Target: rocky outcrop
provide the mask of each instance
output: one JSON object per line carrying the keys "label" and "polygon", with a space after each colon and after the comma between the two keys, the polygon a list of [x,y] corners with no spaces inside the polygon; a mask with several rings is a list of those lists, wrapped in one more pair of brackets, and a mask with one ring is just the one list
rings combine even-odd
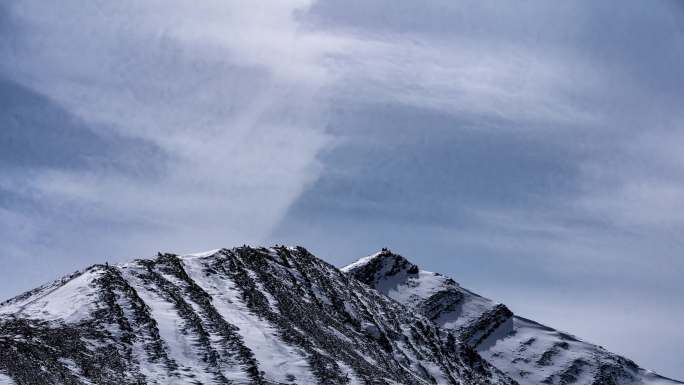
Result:
{"label": "rocky outcrop", "polygon": [[482,297],[464,288],[448,277],[422,270],[402,256],[383,250],[341,269],[402,304],[425,316],[443,330],[451,332],[463,344],[475,350],[490,363],[519,383],[525,385],[547,384],[562,385],[575,384],[598,385],[668,384],[680,383],[642,369],[632,361],[606,351],[600,347],[580,340],[567,334],[514,315],[506,306]]}

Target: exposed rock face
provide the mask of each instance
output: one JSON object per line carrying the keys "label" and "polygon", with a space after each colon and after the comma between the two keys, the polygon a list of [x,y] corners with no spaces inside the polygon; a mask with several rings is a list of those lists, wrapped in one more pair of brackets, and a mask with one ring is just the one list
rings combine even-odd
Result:
{"label": "exposed rock face", "polygon": [[642,369],[632,361],[606,351],[600,347],[580,340],[572,336],[515,315],[505,306],[482,297],[463,288],[451,279],[442,275],[421,270],[403,257],[386,249],[343,268],[350,275],[373,287],[381,293],[425,316],[441,329],[453,332],[458,339],[479,352],[487,361],[522,385],[543,384],[567,385],[572,384],[604,385],[651,384],[676,384],[680,382],[668,379]]}
{"label": "exposed rock face", "polygon": [[95,265],[0,304],[0,384],[403,384],[407,385],[448,384],[576,384],[601,385],[652,384],[670,385],[678,383],[642,369],[633,362],[561,332],[514,315],[509,309],[467,290],[451,279],[423,269],[386,249],[340,270],[318,259],[301,247],[250,248],[244,247],[183,256],[165,254],[120,265]]}
{"label": "exposed rock face", "polygon": [[[351,276],[318,259],[302,248],[257,248],[241,247],[188,256],[165,254],[116,266],[96,265],[0,304],[0,380],[23,384],[404,384],[512,384],[516,383],[484,360],[470,344],[461,343],[456,330],[441,329],[435,320],[455,307],[442,307],[438,297],[425,309],[426,317],[387,297]],[[419,273],[417,268],[397,258],[397,265],[385,272],[390,275]],[[457,306],[459,294],[447,293],[450,301]]]}

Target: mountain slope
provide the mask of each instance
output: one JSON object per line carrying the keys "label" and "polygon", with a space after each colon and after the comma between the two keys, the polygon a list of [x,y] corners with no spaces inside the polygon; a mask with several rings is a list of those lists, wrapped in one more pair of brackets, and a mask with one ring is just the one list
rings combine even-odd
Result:
{"label": "mountain slope", "polygon": [[152,259],[142,259],[118,266],[95,265],[0,304],[0,381],[19,384],[351,384],[515,384],[512,380],[485,361],[470,346],[458,342],[452,333],[443,331],[428,320],[315,257],[302,248],[258,248],[242,247],[184,256],[163,253]]}
{"label": "mountain slope", "polygon": [[490,363],[521,384],[553,384],[562,385],[575,384],[606,385],[639,384],[682,384],[640,368],[632,361],[606,351],[600,347],[580,340],[572,336],[515,315],[502,304],[497,304],[465,289],[450,278],[422,270],[401,256],[384,249],[379,253],[363,258],[341,270],[365,283],[391,298],[428,317],[436,326],[455,333],[459,339],[475,349]]}

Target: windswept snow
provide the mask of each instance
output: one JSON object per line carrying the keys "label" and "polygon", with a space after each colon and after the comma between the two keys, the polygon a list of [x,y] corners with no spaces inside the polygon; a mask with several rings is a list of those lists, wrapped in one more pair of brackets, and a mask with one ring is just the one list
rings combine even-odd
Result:
{"label": "windswept snow", "polygon": [[6,305],[0,307],[0,314],[10,314],[34,319],[53,320],[61,320],[67,322],[75,322],[86,318],[97,307],[96,298],[96,292],[92,282],[103,273],[98,269],[91,269],[59,285],[50,285],[30,296],[15,302],[10,300]]}
{"label": "windswept snow", "polygon": [[346,266],[340,268],[341,271],[347,273],[357,268],[359,268],[367,265],[368,263],[377,258],[383,254],[383,252],[381,251],[359,259],[356,261]]}
{"label": "windswept snow", "polygon": [[11,378],[4,374],[0,373],[0,385],[16,385],[16,384]]}
{"label": "windswept snow", "polygon": [[292,376],[302,383],[316,383],[305,357],[299,349],[289,346],[279,339],[277,330],[256,315],[250,312],[236,287],[234,282],[204,273],[205,266],[200,259],[208,257],[216,253],[204,253],[196,259],[184,260],[184,267],[191,278],[206,292],[213,297],[213,304],[221,315],[229,322],[238,327],[246,345],[251,349],[264,372],[269,374],[269,378],[274,381],[287,382]]}

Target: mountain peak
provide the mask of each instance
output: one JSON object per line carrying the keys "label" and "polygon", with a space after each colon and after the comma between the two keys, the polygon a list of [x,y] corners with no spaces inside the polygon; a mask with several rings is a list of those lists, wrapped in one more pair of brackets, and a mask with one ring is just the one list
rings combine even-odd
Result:
{"label": "mountain peak", "polygon": [[352,275],[357,279],[369,285],[373,286],[381,279],[400,275],[405,276],[418,274],[419,270],[418,266],[412,263],[402,256],[394,253],[386,247],[379,251],[366,257],[361,258],[355,262],[340,269],[342,271]]}
{"label": "mountain peak", "polygon": [[[414,308],[434,322],[440,327],[448,327],[456,329],[472,323],[483,314],[495,312],[496,303],[469,291],[463,288],[454,280],[441,274],[423,270],[401,255],[391,252],[388,248],[363,258],[341,269],[341,270],[398,302],[408,306]],[[500,309],[505,313],[509,313],[508,309]]]}
{"label": "mountain peak", "polygon": [[103,384],[118,383],[180,384],[199,383],[272,385],[299,384],[398,384],[409,385],[448,384],[481,384],[513,385],[513,381],[483,360],[473,349],[440,330],[426,318],[411,311],[314,256],[302,247],[243,247],[183,255],[160,253],[152,259],[138,259],[121,265],[96,265],[8,301],[0,309],[0,380],[8,376],[17,383]]}
{"label": "mountain peak", "polygon": [[385,249],[380,252],[361,259],[342,270],[392,299],[425,316],[441,329],[453,332],[458,339],[471,347],[496,367],[522,385],[544,384],[561,385],[573,384],[610,385],[636,384],[647,385],[680,383],[643,370],[630,360],[606,351],[600,347],[580,340],[568,334],[515,315],[504,304],[499,304],[463,288],[455,281],[443,275],[422,270],[403,257]]}
{"label": "mountain peak", "polygon": [[308,384],[354,385],[361,384],[395,384],[410,385],[451,384],[530,385],[534,384],[669,385],[677,383],[644,371],[631,361],[557,331],[513,315],[504,305],[495,303],[465,289],[448,277],[422,269],[386,248],[340,270],[298,246],[251,247],[246,246],[182,255],[160,252],[156,257],[119,264],[95,265],[28,292],[0,304],[0,383],[108,384],[117,383],[181,384],[196,383],[275,385]]}

